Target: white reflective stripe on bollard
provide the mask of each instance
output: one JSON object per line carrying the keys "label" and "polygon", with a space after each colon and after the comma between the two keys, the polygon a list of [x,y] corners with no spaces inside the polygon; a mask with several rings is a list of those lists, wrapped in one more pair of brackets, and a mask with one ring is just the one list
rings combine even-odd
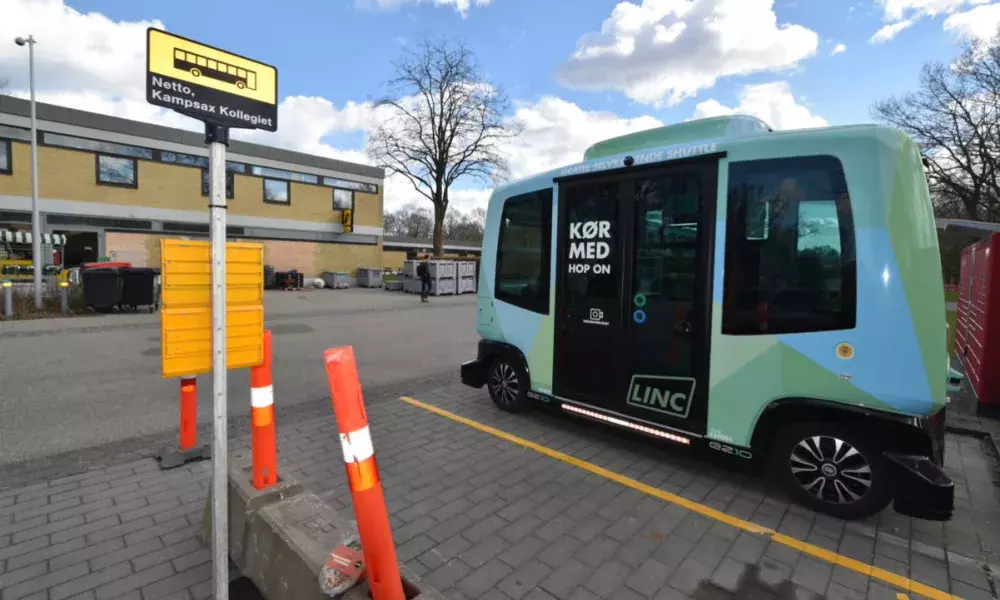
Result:
{"label": "white reflective stripe on bollard", "polygon": [[370,434],[369,426],[366,426],[349,434],[340,434],[341,444],[345,463],[361,462],[373,456],[374,452],[373,443]]}
{"label": "white reflective stripe on bollard", "polygon": [[265,386],[267,387],[255,388],[251,388],[251,404],[252,408],[264,408],[273,405],[273,386]]}

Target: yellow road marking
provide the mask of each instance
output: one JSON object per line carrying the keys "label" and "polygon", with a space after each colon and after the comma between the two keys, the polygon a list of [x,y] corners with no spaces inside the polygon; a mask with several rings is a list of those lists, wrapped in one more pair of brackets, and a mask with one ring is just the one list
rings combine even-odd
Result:
{"label": "yellow road marking", "polygon": [[[904,590],[935,600],[959,600],[960,597],[885,570],[791,537],[687,499],[550,448],[409,397],[401,397],[403,402],[468,426],[614,481],[620,484],[673,504],[681,506],[701,515],[748,532],[768,536],[771,540],[832,564],[840,566]],[[904,594],[897,594],[897,600],[908,600]]]}

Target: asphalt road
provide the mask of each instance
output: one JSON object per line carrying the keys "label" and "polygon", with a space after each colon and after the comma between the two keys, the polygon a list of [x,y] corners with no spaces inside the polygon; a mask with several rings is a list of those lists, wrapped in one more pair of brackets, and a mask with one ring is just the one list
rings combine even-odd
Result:
{"label": "asphalt road", "polygon": [[[111,315],[0,324],[0,466],[136,437],[177,431],[179,381],[160,378],[159,317],[155,315]],[[457,380],[459,364],[476,353],[475,295],[431,298],[431,304],[421,304],[417,296],[378,290],[353,289],[294,292],[267,292],[264,317],[275,338],[274,376],[275,402],[280,409],[305,402],[330,402],[322,359],[324,349],[342,345],[354,345],[363,384],[368,393],[426,382]],[[249,378],[247,369],[229,373],[229,416],[249,414]],[[211,420],[211,375],[199,376],[199,420],[203,425]]]}

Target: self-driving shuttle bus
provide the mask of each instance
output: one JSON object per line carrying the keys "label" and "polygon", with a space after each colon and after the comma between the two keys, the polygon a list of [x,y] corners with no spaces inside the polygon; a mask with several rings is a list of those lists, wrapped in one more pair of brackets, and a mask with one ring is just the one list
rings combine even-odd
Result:
{"label": "self-driving shuttle bus", "polygon": [[487,390],[499,408],[518,412],[534,402],[552,403],[573,416],[595,420],[682,445],[701,444],[737,459],[770,461],[770,470],[798,501],[816,510],[844,518],[860,518],[882,510],[893,500],[896,512],[925,518],[949,519],[953,509],[953,484],[942,469],[948,367],[943,286],[935,224],[921,156],[915,143],[900,131],[869,125],[777,132],[755,117],[731,116],[688,122],[606,140],[587,149],[584,162],[502,186],[490,198],[483,245],[478,300],[479,355],[461,366],[463,383]]}

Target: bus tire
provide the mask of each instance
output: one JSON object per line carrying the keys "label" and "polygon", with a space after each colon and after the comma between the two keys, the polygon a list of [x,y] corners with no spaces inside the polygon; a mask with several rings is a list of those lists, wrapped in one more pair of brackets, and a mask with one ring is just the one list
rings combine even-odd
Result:
{"label": "bus tire", "polygon": [[527,393],[529,385],[527,373],[520,361],[504,356],[499,356],[492,363],[487,378],[487,388],[494,403],[503,410],[514,413],[521,412],[527,409],[529,405],[529,399]]}
{"label": "bus tire", "polygon": [[810,509],[843,519],[853,520],[867,517],[883,511],[892,500],[892,486],[889,472],[880,448],[859,432],[830,423],[793,423],[780,430],[772,449],[771,458],[774,475],[793,498]]}

